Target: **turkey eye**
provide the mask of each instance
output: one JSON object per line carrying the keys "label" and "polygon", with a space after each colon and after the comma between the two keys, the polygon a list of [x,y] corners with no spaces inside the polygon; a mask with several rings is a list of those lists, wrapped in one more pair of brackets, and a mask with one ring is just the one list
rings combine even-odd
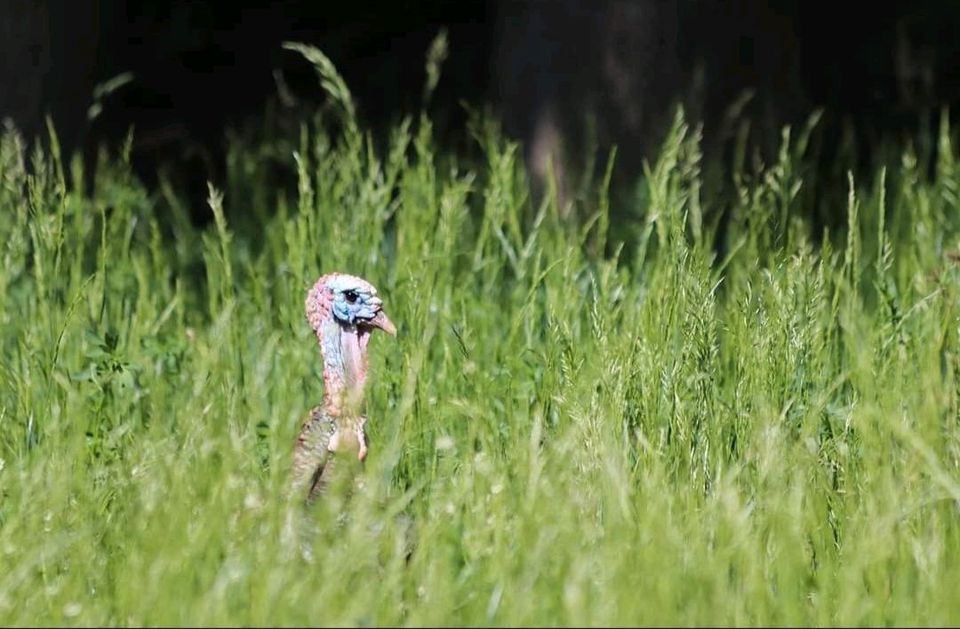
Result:
{"label": "turkey eye", "polygon": [[352,290],[348,290],[344,292],[344,296],[347,302],[351,304],[355,303],[358,299],[358,295],[356,291]]}

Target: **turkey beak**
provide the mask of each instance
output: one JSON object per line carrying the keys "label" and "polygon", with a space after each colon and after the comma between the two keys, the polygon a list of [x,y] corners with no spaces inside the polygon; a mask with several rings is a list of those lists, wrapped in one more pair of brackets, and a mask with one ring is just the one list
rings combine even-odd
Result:
{"label": "turkey beak", "polygon": [[379,328],[392,336],[396,336],[397,330],[393,323],[382,310],[379,310],[373,318],[369,320],[368,324],[373,327]]}
{"label": "turkey beak", "polygon": [[368,305],[374,309],[376,313],[374,317],[370,319],[366,322],[368,326],[378,328],[395,337],[397,333],[396,327],[382,310],[382,301],[379,297],[373,296],[367,301]]}

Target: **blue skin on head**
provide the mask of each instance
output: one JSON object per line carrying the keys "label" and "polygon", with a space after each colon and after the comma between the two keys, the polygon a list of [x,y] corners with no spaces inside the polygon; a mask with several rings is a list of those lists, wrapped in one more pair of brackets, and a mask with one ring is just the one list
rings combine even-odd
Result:
{"label": "blue skin on head", "polygon": [[333,293],[333,300],[331,306],[331,311],[333,315],[340,323],[353,326],[370,321],[375,318],[382,308],[382,302],[376,295],[375,289],[371,286],[359,283],[346,278],[338,278],[328,284]]}

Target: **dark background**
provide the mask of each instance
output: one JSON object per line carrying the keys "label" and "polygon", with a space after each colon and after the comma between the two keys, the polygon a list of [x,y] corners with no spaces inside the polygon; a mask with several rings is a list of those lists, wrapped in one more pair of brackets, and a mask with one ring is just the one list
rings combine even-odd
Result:
{"label": "dark background", "polygon": [[[546,0],[353,2],[293,0],[269,2],[175,2],[168,0],[0,0],[0,116],[10,117],[28,137],[35,137],[50,114],[66,149],[90,152],[102,141],[116,144],[134,127],[133,163],[148,180],[159,162],[182,159],[189,147],[201,147],[207,156],[202,165],[184,162],[198,180],[220,177],[226,130],[256,117],[277,94],[276,70],[301,101],[324,101],[312,67],[297,54],[281,49],[281,41],[294,40],[316,45],[332,59],[353,92],[364,124],[376,131],[420,107],[426,50],[442,26],[448,30],[450,53],[431,107],[443,142],[464,142],[465,102],[497,110],[509,134],[524,141],[532,172],[542,174],[546,157],[561,151],[569,165],[577,166],[592,127],[601,152],[615,142],[619,148],[617,177],[626,181],[639,175],[642,159],[655,154],[676,102],[683,102],[692,119],[704,121],[706,150],[721,151],[731,132],[724,125],[725,112],[747,88],[754,92],[742,114],[753,119],[752,139],[767,154],[777,146],[780,124],[801,122],[818,106],[826,109],[823,125],[851,128],[859,154],[869,156],[883,141],[908,139],[943,106],[953,107],[960,96],[960,3],[948,0],[859,5],[815,0],[656,1]],[[128,70],[135,79],[106,98],[101,115],[90,124],[86,117],[95,85]],[[829,146],[841,133],[825,133]]]}

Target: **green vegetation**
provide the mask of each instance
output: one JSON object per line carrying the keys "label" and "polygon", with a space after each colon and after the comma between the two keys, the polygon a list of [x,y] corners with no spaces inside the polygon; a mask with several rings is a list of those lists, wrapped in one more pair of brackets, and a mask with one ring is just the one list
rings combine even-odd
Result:
{"label": "green vegetation", "polygon": [[[335,131],[311,122],[294,138],[234,139],[223,190],[210,189],[211,227],[193,228],[174,185],[148,190],[130,173],[126,149],[101,157],[91,174],[60,154],[54,137],[27,155],[15,131],[3,133],[0,149],[0,624],[154,625],[349,624],[954,624],[960,622],[960,267],[960,170],[945,119],[930,161],[911,152],[871,182],[850,181],[846,230],[816,234],[801,210],[813,196],[804,165],[810,129],[786,135],[779,159],[760,170],[739,167],[725,197],[703,191],[697,135],[680,117],[612,230],[606,181],[584,181],[571,212],[531,197],[517,148],[479,115],[473,128],[483,158],[474,164],[437,154],[427,117],[406,119],[380,148],[358,126],[347,88],[317,51],[306,50],[335,100]],[[359,492],[333,492],[307,513],[284,497],[293,439],[308,408],[322,399],[321,358],[302,313],[306,290],[319,275],[333,269],[361,275],[378,287],[400,335],[373,337],[367,404],[371,448]],[[295,190],[273,184],[277,171],[297,180]],[[721,201],[730,219],[722,234],[716,227]],[[288,524],[304,520],[298,541]]]}

